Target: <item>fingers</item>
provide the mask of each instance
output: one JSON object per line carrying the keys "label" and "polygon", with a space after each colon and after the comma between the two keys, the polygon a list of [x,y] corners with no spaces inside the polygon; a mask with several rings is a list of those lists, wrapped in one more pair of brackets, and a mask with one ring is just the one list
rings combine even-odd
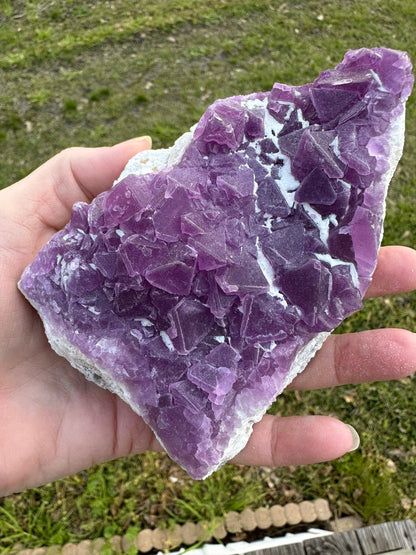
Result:
{"label": "fingers", "polygon": [[416,371],[416,334],[406,330],[396,329],[380,329],[340,335],[331,335],[324,344],[322,348],[310,362],[305,370],[290,384],[289,389],[303,390],[324,388],[347,384],[354,384],[403,378]]}
{"label": "fingers", "polygon": [[[339,385],[398,379],[405,377],[416,371],[416,335],[406,330],[396,329],[381,329],[341,335],[331,335],[303,372],[287,388],[301,390],[331,387]],[[370,297],[407,292],[416,288],[416,251],[408,247],[396,246],[380,248],[376,270],[366,296]]]}
{"label": "fingers", "polygon": [[331,460],[340,456],[358,447],[359,441],[358,434],[349,426],[334,418],[325,416],[299,416],[280,418],[269,415],[265,415],[261,421],[253,427],[253,432],[245,448],[232,461],[241,464],[259,465],[270,466],[295,465],[309,464]]}
{"label": "fingers", "polygon": [[9,196],[7,204],[10,210],[16,213],[8,215],[18,221],[25,221],[27,227],[31,227],[34,233],[39,233],[47,229],[52,232],[62,228],[69,221],[73,204],[79,201],[89,201],[101,192],[111,187],[114,181],[119,175],[130,158],[140,151],[150,148],[151,144],[149,137],[142,137],[129,140],[111,147],[89,148],[77,147],[66,149],[45,163],[21,181],[4,191]]}
{"label": "fingers", "polygon": [[[416,335],[404,330],[391,329],[360,332],[355,334],[335,335],[330,337],[316,356],[309,364],[306,370],[296,378],[289,389],[311,389],[405,377],[415,371],[416,351]],[[234,459],[235,463],[274,466],[308,464],[332,460],[358,447],[359,441],[357,433],[349,426],[332,417],[320,416],[297,416],[281,418],[266,415],[254,428],[247,446]]]}
{"label": "fingers", "polygon": [[391,294],[404,293],[416,289],[416,251],[408,247],[400,246],[389,246],[380,248],[378,257],[377,266],[371,283],[366,294],[367,298]]}

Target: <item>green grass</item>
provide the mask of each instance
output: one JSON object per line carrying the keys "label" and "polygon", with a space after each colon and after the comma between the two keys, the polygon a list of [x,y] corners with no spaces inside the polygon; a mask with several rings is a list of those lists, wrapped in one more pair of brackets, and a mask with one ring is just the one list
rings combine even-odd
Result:
{"label": "green grass", "polygon": [[[54,0],[0,0],[0,188],[16,181],[59,150],[75,144],[90,146],[113,143],[138,135],[153,135],[155,148],[167,146],[194,123],[214,98],[266,89],[276,81],[298,84],[313,79],[318,72],[340,61],[348,48],[379,45],[405,49],[416,61],[416,8],[413,0],[381,1],[295,0],[287,3],[270,0],[155,0],[151,2],[127,0]],[[334,414],[355,426],[362,436],[362,448],[334,462],[305,467],[277,469],[225,467],[202,483],[192,481],[163,455],[148,454],[101,465],[60,481],[0,500],[0,550],[5,551],[17,542],[32,547],[135,532],[144,527],[201,519],[211,521],[229,510],[322,497],[329,498],[335,515],[358,514],[367,522],[416,517],[416,507],[406,508],[415,497],[416,440],[415,379],[409,378],[396,383],[352,386],[316,392],[288,393],[279,398],[272,410],[280,414]],[[416,107],[413,95],[408,106],[406,149],[389,194],[384,243],[414,245],[416,224]],[[396,325],[416,331],[414,293],[366,303],[364,309],[344,323],[340,332]]]}

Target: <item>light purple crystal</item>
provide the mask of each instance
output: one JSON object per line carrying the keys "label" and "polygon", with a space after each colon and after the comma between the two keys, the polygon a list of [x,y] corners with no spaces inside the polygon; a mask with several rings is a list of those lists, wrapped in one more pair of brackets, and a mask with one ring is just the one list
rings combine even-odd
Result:
{"label": "light purple crystal", "polygon": [[404,105],[413,85],[410,61],[405,53],[379,48],[350,51],[334,70],[325,71],[311,84],[293,87],[276,83],[270,92],[219,100],[209,107],[189,138],[181,143],[179,159],[154,172],[132,170],[163,151],[140,154],[111,190],[98,196],[91,204],[76,203],[70,223],[53,237],[23,274],[19,288],[41,314],[51,345],[87,376],[120,395],[150,425],[169,454],[195,478],[205,477],[234,455],[246,444],[253,423],[259,420],[281,390],[303,369],[327,336],[347,316],[359,308],[373,273],[382,232],[385,194],[402,149],[404,128]]}

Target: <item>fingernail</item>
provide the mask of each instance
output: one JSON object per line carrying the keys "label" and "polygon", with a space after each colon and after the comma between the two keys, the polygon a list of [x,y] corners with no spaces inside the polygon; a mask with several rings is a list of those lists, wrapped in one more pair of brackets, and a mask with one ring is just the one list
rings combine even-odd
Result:
{"label": "fingernail", "polygon": [[149,136],[143,136],[138,138],[141,140],[144,140],[148,142],[149,146],[150,149],[152,146],[152,138]]}
{"label": "fingernail", "polygon": [[355,451],[359,447],[360,443],[360,438],[358,433],[354,427],[348,424],[346,424],[346,425],[350,431],[353,441],[353,443],[351,449],[350,448],[349,452]]}

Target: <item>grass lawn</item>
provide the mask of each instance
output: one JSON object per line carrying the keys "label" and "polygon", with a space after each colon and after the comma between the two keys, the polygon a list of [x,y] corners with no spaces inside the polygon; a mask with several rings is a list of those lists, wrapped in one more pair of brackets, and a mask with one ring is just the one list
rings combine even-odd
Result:
{"label": "grass lawn", "polygon": [[[72,145],[96,146],[115,143],[137,135],[152,135],[155,148],[165,147],[192,125],[215,98],[267,89],[276,81],[298,84],[314,79],[319,72],[340,62],[346,49],[380,45],[407,50],[416,61],[416,6],[413,0],[363,2],[355,0],[295,0],[286,2],[269,0],[113,0],[0,0],[0,188],[22,177],[59,150]],[[0,500],[0,550],[4,552],[17,542],[33,547],[136,532],[143,527],[212,519],[230,510],[325,497],[336,515],[358,514],[367,523],[416,517],[416,378],[407,378],[399,382],[352,386],[316,392],[288,393],[280,397],[271,410],[280,414],[332,414],[355,426],[362,438],[361,449],[334,462],[304,467],[275,469],[226,466],[205,481],[194,482],[164,455],[147,454],[105,464],[51,484]],[[416,225],[416,106],[414,94],[408,103],[406,149],[389,192],[384,244],[414,245]],[[416,331],[414,293],[366,302],[364,309],[344,323],[340,332],[390,326],[404,327]]]}

